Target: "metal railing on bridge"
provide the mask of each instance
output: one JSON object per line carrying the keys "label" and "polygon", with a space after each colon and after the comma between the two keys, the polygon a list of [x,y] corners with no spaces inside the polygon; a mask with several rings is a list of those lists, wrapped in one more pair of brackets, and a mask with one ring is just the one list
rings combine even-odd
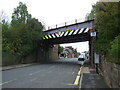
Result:
{"label": "metal railing on bridge", "polygon": [[82,22],[86,21],[85,20],[85,18],[80,18],[78,19],[77,19],[69,21],[62,23],[57,24],[52,26],[50,26],[47,28],[45,28],[47,29],[43,31],[46,31],[52,29],[60,28],[61,27],[70,25],[75,24]]}

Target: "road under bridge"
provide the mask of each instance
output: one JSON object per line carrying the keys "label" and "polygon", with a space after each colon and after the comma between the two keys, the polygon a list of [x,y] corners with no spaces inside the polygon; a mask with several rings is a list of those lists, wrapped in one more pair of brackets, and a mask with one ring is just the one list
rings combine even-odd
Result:
{"label": "road under bridge", "polygon": [[90,20],[88,21],[76,23],[69,25],[61,26],[63,27],[58,27],[44,31],[45,35],[42,37],[42,41],[40,42],[42,42],[41,47],[44,49],[45,53],[46,51],[45,56],[47,60],[50,59],[48,60],[53,59],[57,59],[55,58],[59,55],[55,53],[59,52],[56,50],[59,50],[55,47],[53,47],[57,44],[71,43],[80,42],[89,41],[89,52],[91,63],[93,63],[93,41],[94,41],[92,36],[91,35],[93,31],[94,25],[94,20]]}

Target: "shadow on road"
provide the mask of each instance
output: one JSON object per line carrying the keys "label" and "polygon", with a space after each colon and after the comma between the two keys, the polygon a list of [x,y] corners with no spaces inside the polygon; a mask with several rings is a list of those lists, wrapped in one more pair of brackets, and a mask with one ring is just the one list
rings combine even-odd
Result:
{"label": "shadow on road", "polygon": [[51,61],[47,63],[49,64],[53,64],[51,63],[57,64],[61,65],[59,64],[66,65],[64,64],[71,65],[80,65],[78,59],[76,58],[63,58],[65,59],[60,59],[55,61]]}

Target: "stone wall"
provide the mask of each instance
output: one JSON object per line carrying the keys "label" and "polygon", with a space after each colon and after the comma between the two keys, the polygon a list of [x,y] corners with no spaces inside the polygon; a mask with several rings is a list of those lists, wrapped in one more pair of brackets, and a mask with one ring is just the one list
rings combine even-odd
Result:
{"label": "stone wall", "polygon": [[103,56],[102,59],[101,65],[102,63],[101,67],[102,73],[104,77],[104,79],[107,85],[112,88],[118,88],[119,87],[120,89],[120,65],[114,64],[116,63],[106,62]]}
{"label": "stone wall", "polygon": [[24,62],[29,63],[34,62],[43,63],[48,61],[49,59],[49,48],[48,50],[46,46],[46,48],[41,47],[40,46],[37,50],[28,55],[24,58]]}
{"label": "stone wall", "polygon": [[54,47],[50,47],[52,48],[45,46],[47,47],[40,47],[36,50],[32,52],[28,55],[24,57],[21,59],[21,58],[14,55],[10,55],[3,53],[3,58],[4,56],[2,64],[3,66],[10,65],[18,64],[23,63],[34,63],[35,62],[42,63],[46,62],[50,60],[57,60],[59,58],[58,55],[58,45],[54,45]]}
{"label": "stone wall", "polygon": [[39,47],[37,51],[37,62],[41,62],[39,63],[43,62],[47,62],[48,60],[48,51],[47,46],[45,49],[41,47]]}
{"label": "stone wall", "polygon": [[2,52],[2,66],[6,66],[11,65],[19,64],[21,57],[17,55],[4,52]]}
{"label": "stone wall", "polygon": [[49,48],[49,60],[57,60],[59,58],[58,51],[58,45],[54,45],[53,47]]}
{"label": "stone wall", "polygon": [[31,53],[24,58],[23,57],[21,62],[24,63],[32,63],[36,61],[36,52],[35,51]]}
{"label": "stone wall", "polygon": [[51,47],[44,47],[46,48],[39,47],[38,49],[27,56],[25,57],[23,61],[24,61],[24,63],[38,62],[40,63],[45,62],[46,62],[50,60],[57,60],[58,58],[58,45],[54,45],[54,47],[49,48]]}

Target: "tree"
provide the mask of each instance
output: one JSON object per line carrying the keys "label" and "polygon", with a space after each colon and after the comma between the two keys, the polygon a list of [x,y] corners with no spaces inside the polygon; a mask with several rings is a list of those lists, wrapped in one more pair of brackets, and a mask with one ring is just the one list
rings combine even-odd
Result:
{"label": "tree", "polygon": [[[119,11],[119,7],[120,3],[116,2],[97,2],[94,6],[92,10],[93,10],[95,11],[95,26],[94,30],[98,33],[97,37],[98,37],[95,43],[94,47],[95,51],[100,53],[104,54],[107,59],[108,56],[110,61],[112,60],[114,62],[118,62],[115,60],[119,60],[117,59],[118,57],[119,49],[120,49],[118,45],[119,45],[118,42],[120,32],[119,25],[120,15]],[[92,11],[91,12],[88,16],[90,16],[94,13]]]}
{"label": "tree", "polygon": [[11,44],[12,38],[14,34],[11,33],[14,33],[10,30],[10,26],[5,20],[3,24],[2,22],[2,51],[5,52],[12,52],[12,48],[11,50],[12,46],[12,42]]}
{"label": "tree", "polygon": [[27,55],[37,48],[38,47],[38,43],[41,38],[43,34],[42,35],[43,27],[44,27],[41,22],[38,21],[38,19],[32,18],[31,14],[29,14],[27,10],[27,6],[21,2],[20,2],[18,7],[14,9],[14,11],[12,15],[12,18],[11,25],[6,24],[8,23],[4,23],[2,24],[3,30],[3,51],[13,54],[16,54],[22,57],[26,56]]}
{"label": "tree", "polygon": [[[31,14],[29,14],[27,10],[27,6],[21,2],[20,2],[18,7],[14,9],[14,11],[12,15],[12,20],[10,24],[9,25],[5,19],[5,16],[2,20],[1,18],[2,30],[2,44],[3,60],[3,64],[6,65],[6,59],[8,59],[7,61],[12,62],[9,60],[11,60],[15,63],[14,64],[19,61],[19,63],[24,62],[23,60],[24,57],[32,52],[37,49],[39,45],[38,45],[40,41],[43,34],[43,31],[44,27],[41,22],[38,21],[38,19],[32,18]],[[16,59],[16,61],[12,60],[14,59]],[[11,59],[9,59],[10,57]],[[3,15],[4,17],[4,14]]]}
{"label": "tree", "polygon": [[58,46],[58,54],[60,54],[64,51],[64,47],[63,47],[59,45]]}
{"label": "tree", "polygon": [[119,35],[116,37],[115,38],[112,42],[111,40],[111,44],[110,42],[111,46],[108,51],[108,59],[112,62],[119,63],[120,65],[120,54],[119,56],[120,52],[120,35]]}
{"label": "tree", "polygon": [[25,56],[31,52],[35,49],[37,48],[39,40],[41,39],[43,27],[42,23],[37,20],[38,19],[32,18],[31,14],[29,14],[27,10],[27,6],[21,2],[20,2],[18,7],[14,9],[14,12],[12,16],[11,29],[13,30],[15,34],[15,38],[13,42],[12,42],[14,46],[14,48],[13,48],[15,53],[17,53],[22,56]]}
{"label": "tree", "polygon": [[96,50],[102,51],[105,55],[108,51],[108,48],[110,48],[110,43],[113,39],[114,40],[115,37],[119,35],[120,31],[119,29],[119,25],[118,23],[120,18],[117,16],[119,16],[118,5],[119,3],[112,2],[114,3],[106,2],[108,3],[103,2],[100,2],[96,3],[95,7],[94,7],[96,15],[95,22],[95,28],[98,33],[98,38],[96,44],[97,49]]}
{"label": "tree", "polygon": [[31,18],[31,14],[29,14],[27,10],[27,6],[21,2],[19,2],[19,6],[16,8],[14,8],[14,13],[12,15],[12,23],[11,21],[12,26],[17,26],[23,23],[24,24],[28,22]]}
{"label": "tree", "polygon": [[[93,8],[92,8],[91,12],[86,15],[85,20],[88,21],[86,20],[91,20],[95,19],[96,15],[95,13],[95,9]],[[94,5],[92,6],[94,7]]]}
{"label": "tree", "polygon": [[8,21],[8,17],[4,11],[0,11],[0,23],[3,24],[7,22]]}
{"label": "tree", "polygon": [[22,45],[21,50],[20,50],[23,55],[25,55],[29,53],[30,52],[31,52],[38,47],[38,44],[41,39],[41,38],[43,34],[42,29],[43,31],[43,27],[42,23],[37,20],[38,19],[33,18],[32,19],[28,21],[28,22],[25,26],[24,30],[22,29],[23,30],[21,34],[20,35],[22,41]]}

